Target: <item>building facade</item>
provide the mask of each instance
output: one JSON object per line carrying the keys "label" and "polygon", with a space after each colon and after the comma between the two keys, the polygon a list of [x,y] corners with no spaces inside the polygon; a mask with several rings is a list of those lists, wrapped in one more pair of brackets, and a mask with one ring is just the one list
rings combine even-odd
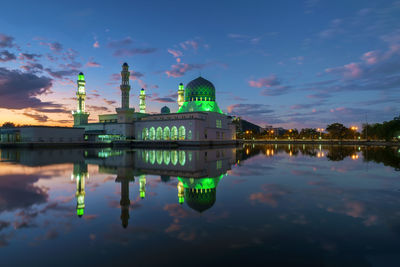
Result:
{"label": "building facade", "polygon": [[[210,141],[235,140],[235,126],[232,122],[232,118],[221,111],[216,101],[214,85],[209,81],[200,77],[188,83],[185,88],[183,84],[179,84],[177,104],[179,108],[176,113],[170,113],[169,108],[164,107],[160,114],[150,114],[146,113],[146,97],[145,90],[141,89],[139,95],[140,105],[140,112],[135,112],[135,108],[130,108],[129,103],[129,93],[131,88],[129,84],[129,77],[130,73],[128,64],[124,63],[122,67],[121,76],[121,107],[116,109],[116,113],[99,115],[99,123],[77,123],[73,125],[76,127],[84,127],[85,131],[86,139],[91,141],[120,140],[161,141],[172,141],[176,140],[185,141]],[[78,109],[75,113],[82,113],[82,109]],[[85,91],[78,88],[78,93]],[[78,108],[80,102],[78,97]]]}

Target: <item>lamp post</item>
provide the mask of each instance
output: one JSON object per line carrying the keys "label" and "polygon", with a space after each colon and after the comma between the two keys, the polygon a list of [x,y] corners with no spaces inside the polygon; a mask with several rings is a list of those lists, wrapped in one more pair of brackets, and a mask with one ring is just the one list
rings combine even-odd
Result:
{"label": "lamp post", "polygon": [[322,128],[318,128],[317,130],[320,134],[319,138],[321,141],[322,137],[322,132],[325,130]]}
{"label": "lamp post", "polygon": [[357,126],[351,126],[351,128],[350,129],[354,131],[354,139],[356,139],[356,135],[358,128]]}

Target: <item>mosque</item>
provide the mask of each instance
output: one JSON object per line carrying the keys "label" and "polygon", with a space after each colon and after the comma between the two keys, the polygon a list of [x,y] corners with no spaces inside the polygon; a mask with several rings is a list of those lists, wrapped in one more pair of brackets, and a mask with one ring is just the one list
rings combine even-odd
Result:
{"label": "mosque", "polygon": [[170,113],[169,107],[163,107],[160,114],[152,114],[146,113],[146,96],[145,89],[140,89],[139,100],[139,112],[136,112],[134,108],[130,106],[130,101],[129,97],[131,88],[129,81],[130,73],[128,63],[122,64],[121,79],[121,107],[116,108],[116,113],[112,114],[103,114],[98,116],[99,122],[93,123],[88,122],[89,114],[85,110],[85,100],[86,96],[85,87],[85,78],[83,73],[78,74],[77,89],[77,110],[73,112],[74,122],[74,128],[85,128],[85,140],[94,141],[130,140],[151,141],[214,141],[212,142],[235,140],[235,126],[232,122],[232,117],[223,113],[216,102],[215,89],[214,85],[209,81],[200,76],[187,84],[185,89],[183,83],[179,84],[177,103],[180,109],[175,113]]}

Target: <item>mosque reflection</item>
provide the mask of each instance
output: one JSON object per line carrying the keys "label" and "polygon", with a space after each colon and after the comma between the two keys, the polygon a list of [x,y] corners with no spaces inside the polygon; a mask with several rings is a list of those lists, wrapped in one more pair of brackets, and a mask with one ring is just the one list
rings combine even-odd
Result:
{"label": "mosque reflection", "polygon": [[244,161],[254,156],[271,157],[284,156],[288,157],[305,156],[328,161],[354,160],[373,161],[400,170],[400,150],[396,147],[329,146],[313,145],[280,145],[276,144],[266,145],[248,144],[238,148],[224,148],[189,150],[148,150],[142,149],[123,150],[113,149],[98,149],[82,150],[78,149],[56,150],[1,150],[1,161],[17,162],[23,165],[32,166],[42,166],[63,163],[73,163],[73,168],[71,179],[76,183],[76,213],[78,217],[84,216],[85,206],[85,184],[89,177],[88,165],[97,165],[100,173],[116,175],[115,182],[119,183],[121,190],[120,205],[121,213],[120,218],[124,229],[128,226],[130,215],[131,199],[130,184],[139,181],[139,195],[141,199],[146,198],[146,175],[159,176],[162,182],[177,181],[176,194],[178,203],[183,204],[200,213],[204,212],[210,209],[216,201],[218,184],[227,173],[233,165],[240,165]]}
{"label": "mosque reflection", "polygon": [[79,217],[83,216],[85,205],[84,201],[85,195],[85,180],[88,176],[88,164],[99,165],[99,173],[110,174],[116,175],[116,182],[121,184],[121,197],[120,202],[122,227],[127,228],[130,216],[130,183],[134,183],[138,178],[139,182],[139,194],[141,199],[146,198],[146,175],[153,175],[160,176],[161,181],[168,182],[172,177],[176,177],[177,181],[177,199],[178,203],[182,204],[186,203],[190,208],[199,212],[203,212],[213,206],[216,200],[216,189],[220,181],[235,162],[235,156],[236,149],[232,148],[223,148],[219,149],[195,150],[127,150],[121,151],[108,149],[104,149],[99,151],[94,150],[84,151],[81,161],[74,163],[74,169],[72,177],[76,182],[76,199],[77,203],[76,210]]}

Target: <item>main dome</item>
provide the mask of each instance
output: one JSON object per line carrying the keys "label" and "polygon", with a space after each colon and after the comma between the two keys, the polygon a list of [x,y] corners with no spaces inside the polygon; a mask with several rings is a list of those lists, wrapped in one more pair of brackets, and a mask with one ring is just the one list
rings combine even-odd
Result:
{"label": "main dome", "polygon": [[209,81],[201,77],[198,77],[187,84],[184,95],[185,95],[184,101],[182,105],[176,113],[189,112],[213,112],[222,113],[221,109],[219,108],[215,99],[215,88],[213,84]]}
{"label": "main dome", "polygon": [[195,79],[188,83],[185,89],[185,101],[215,101],[215,88],[213,84],[209,81],[208,80],[201,77],[199,77]]}

